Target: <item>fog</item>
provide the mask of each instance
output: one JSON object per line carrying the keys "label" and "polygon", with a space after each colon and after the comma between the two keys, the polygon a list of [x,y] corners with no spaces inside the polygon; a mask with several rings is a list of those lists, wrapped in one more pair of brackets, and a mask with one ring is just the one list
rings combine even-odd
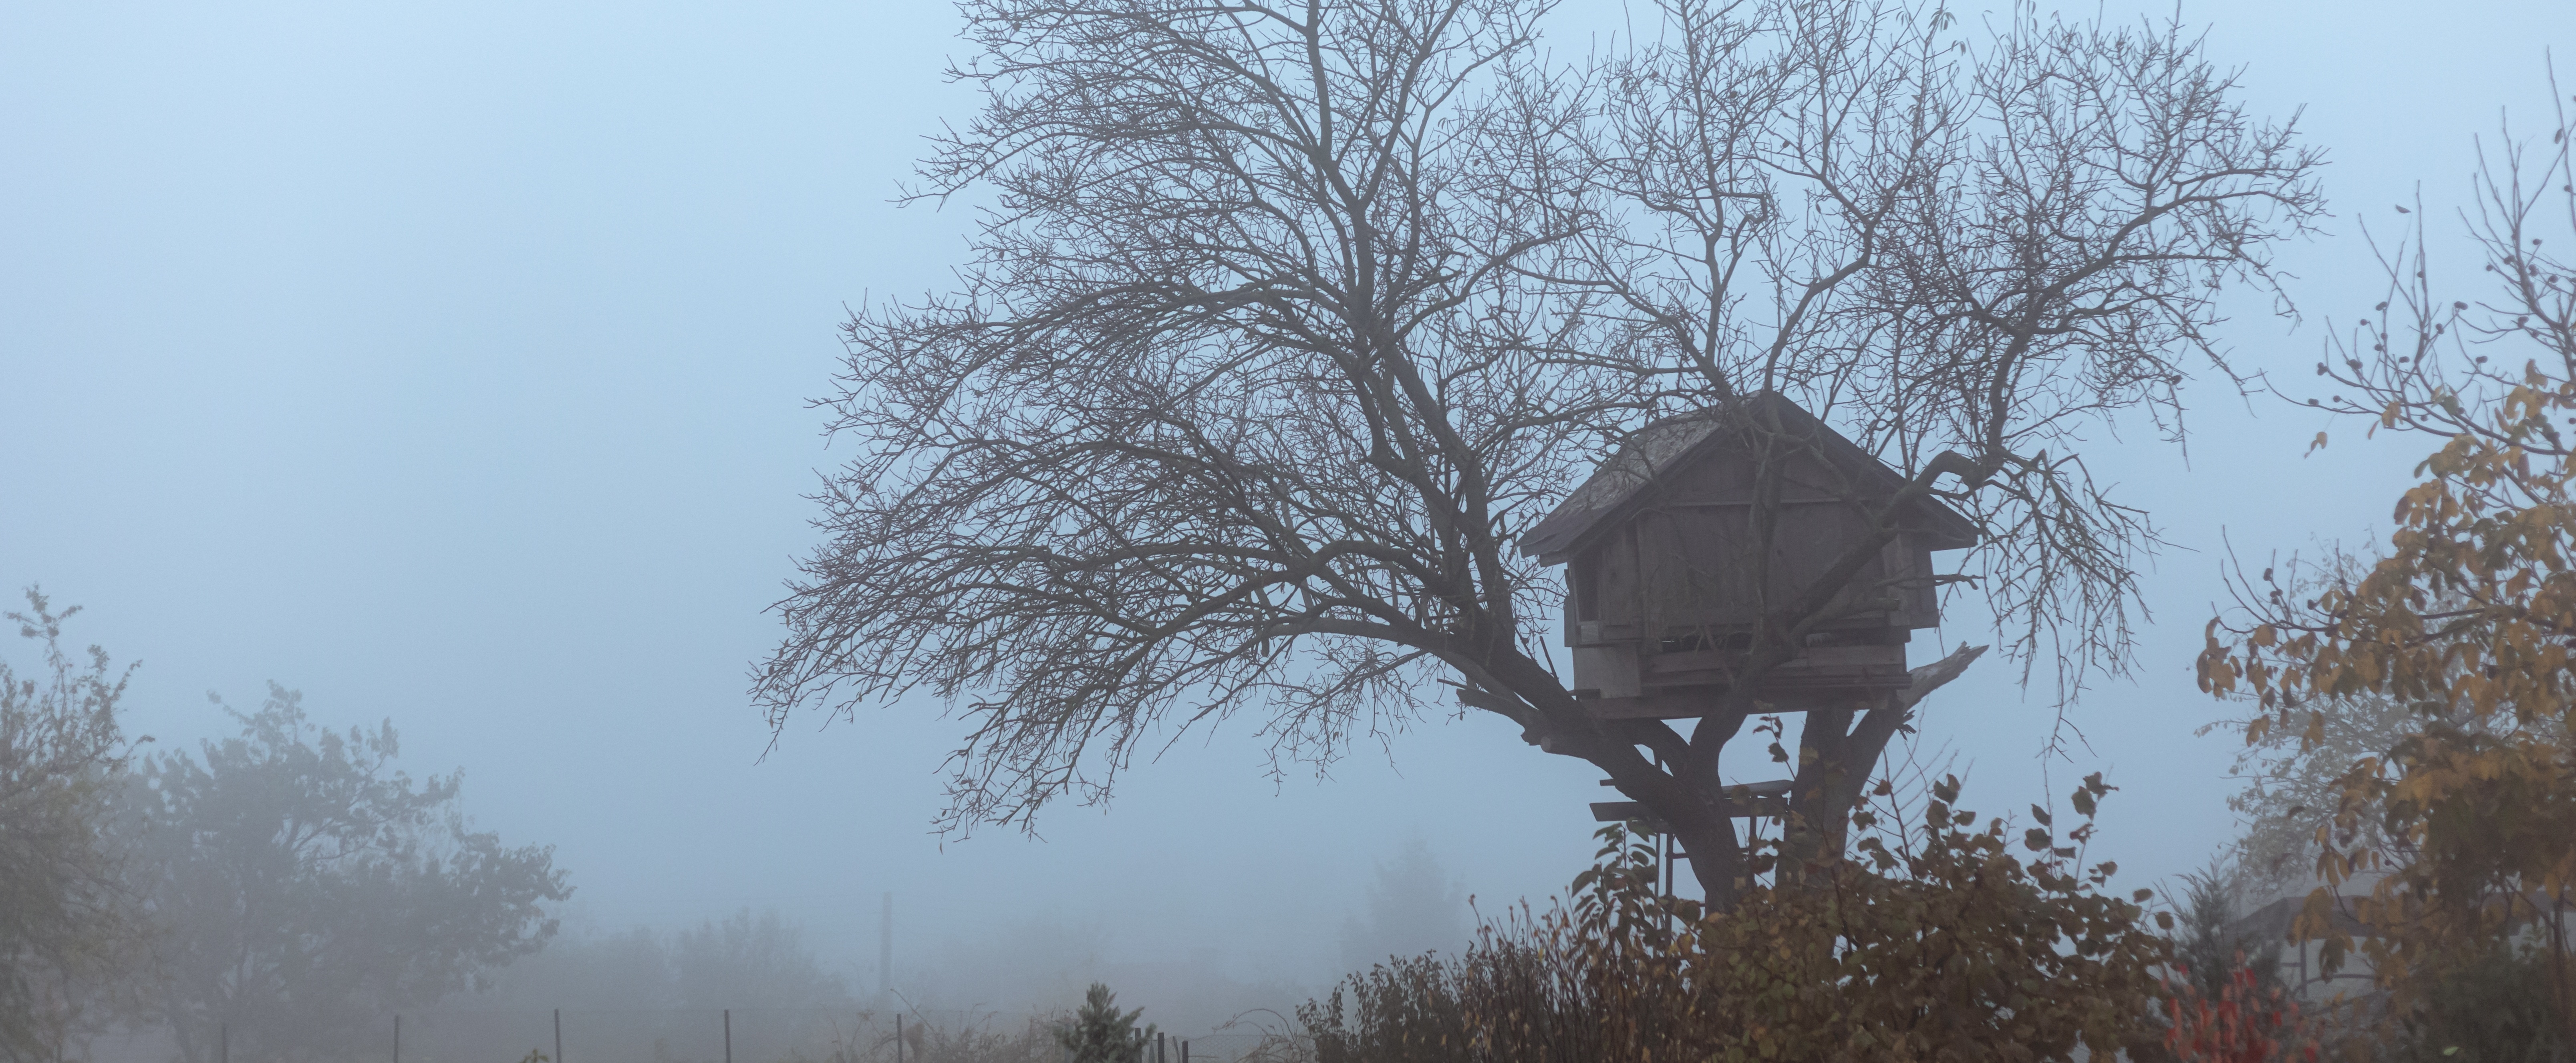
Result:
{"label": "fog", "polygon": [[[1550,897],[1589,860],[1597,773],[1486,719],[1426,719],[1372,738],[1327,771],[1272,765],[1250,719],[1165,745],[1102,807],[1053,806],[1031,834],[933,834],[961,724],[926,698],[773,730],[746,698],[747,671],[780,637],[770,605],[814,536],[807,494],[842,457],[818,431],[846,306],[944,285],[969,213],[888,203],[927,135],[972,113],[974,98],[939,77],[960,21],[942,4],[134,4],[102,2],[0,6],[0,286],[0,583],[85,607],[70,636],[138,661],[128,729],[179,748],[233,729],[204,695],[255,702],[270,680],[300,691],[313,719],[342,727],[392,720],[414,774],[462,769],[466,811],[512,844],[551,844],[574,889],[559,943],[601,944],[774,912],[856,996],[877,991],[881,900],[893,895],[893,985],[938,1008],[1070,1007],[1094,977],[1169,1026],[1208,1027],[1248,1007],[1289,1008],[1368,957],[1462,941],[1472,916]],[[2101,446],[2095,470],[2165,524],[2135,678],[2088,690],[2064,717],[2081,734],[2064,758],[2042,757],[2059,710],[1992,658],[1926,703],[1918,758],[1952,758],[1971,775],[1970,808],[2015,809],[2099,769],[2118,787],[2095,845],[2135,887],[2199,866],[2230,838],[2227,735],[2195,736],[2218,712],[2190,678],[2225,556],[2371,538],[2419,448],[2201,381],[2191,447]],[[2560,2],[2337,6],[2271,1],[2181,7],[2222,61],[2244,64],[2247,99],[2329,150],[2330,232],[2285,251],[2302,324],[2247,301],[2224,338],[2245,364],[2303,378],[2329,327],[2379,299],[2360,220],[2392,233],[2419,191],[2442,229],[2501,110],[2546,105],[2544,49],[2576,42],[2576,7]],[[1624,26],[1616,4],[1562,10],[1548,39],[1574,55]],[[1967,609],[1919,653],[1991,639]]]}

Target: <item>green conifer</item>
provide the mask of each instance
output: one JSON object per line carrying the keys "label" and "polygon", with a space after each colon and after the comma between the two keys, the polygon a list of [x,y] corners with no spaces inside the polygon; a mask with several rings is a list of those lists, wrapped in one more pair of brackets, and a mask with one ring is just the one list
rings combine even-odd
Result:
{"label": "green conifer", "polygon": [[1104,983],[1092,983],[1072,1026],[1057,1032],[1058,1042],[1071,1053],[1070,1063],[1142,1063],[1146,1047],[1154,1035],[1155,1027],[1149,1024],[1140,1031],[1136,1025],[1142,1009],[1122,1013],[1115,1007],[1114,994]]}

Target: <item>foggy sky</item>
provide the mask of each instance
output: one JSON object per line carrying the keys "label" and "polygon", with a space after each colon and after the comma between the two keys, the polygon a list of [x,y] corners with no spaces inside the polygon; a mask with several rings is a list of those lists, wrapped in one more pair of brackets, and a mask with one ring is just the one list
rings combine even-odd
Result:
{"label": "foggy sky", "polygon": [[[969,214],[887,204],[928,132],[971,115],[972,97],[938,78],[959,24],[942,3],[0,3],[0,590],[34,584],[89,611],[72,635],[144,664],[129,701],[131,730],[183,745],[228,730],[206,691],[255,707],[269,679],[297,689],[322,723],[396,722],[414,775],[463,767],[468,811],[510,843],[550,842],[576,888],[575,926],[669,925],[766,905],[808,925],[826,958],[872,988],[878,895],[897,893],[899,966],[932,965],[938,946],[1037,918],[1098,927],[1125,954],[1218,954],[1237,971],[1323,985],[1372,870],[1418,832],[1485,909],[1558,890],[1589,856],[1594,770],[1531,750],[1496,720],[1429,721],[1335,767],[1272,780],[1248,719],[1137,767],[1107,812],[1063,805],[1041,821],[1042,842],[999,830],[944,841],[927,833],[960,725],[923,700],[838,723],[797,719],[779,744],[744,695],[746,670],[779,633],[765,609],[807,546],[816,470],[837,464],[804,400],[826,391],[845,305],[942,286]],[[2102,769],[2116,786],[2094,854],[2119,858],[2126,887],[2195,867],[2232,836],[2221,777],[2234,740],[2191,733],[2217,713],[2189,678],[2226,538],[2248,557],[2380,529],[2421,441],[2389,440],[2202,381],[2189,456],[2138,437],[2092,452],[2096,474],[2154,512],[2178,545],[2156,567],[2137,680],[2092,691],[2071,714],[2090,744],[2054,765],[2035,758],[2054,711],[1993,657],[1926,703],[1923,741],[1973,763],[1968,807],[2006,812]],[[2244,299],[2226,338],[2243,364],[2305,379],[2324,331],[2381,296],[2356,219],[2392,234],[2419,183],[2458,285],[2478,282],[2449,213],[2500,110],[2546,107],[2543,48],[2576,43],[2576,4],[2326,5],[2274,1],[2184,6],[2260,112],[2290,115],[2330,154],[2331,234],[2284,252],[2307,324],[2295,330]],[[1549,37],[1569,57],[1624,23],[1615,3],[1563,11]],[[1969,616],[1915,651],[1991,640]]]}

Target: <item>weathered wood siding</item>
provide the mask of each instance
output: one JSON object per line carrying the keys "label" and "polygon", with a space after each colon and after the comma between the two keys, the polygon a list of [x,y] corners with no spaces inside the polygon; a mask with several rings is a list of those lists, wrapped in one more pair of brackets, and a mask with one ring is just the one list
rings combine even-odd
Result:
{"label": "weathered wood siding", "polygon": [[[1853,495],[1858,486],[1838,482],[1824,462],[1794,462],[1780,489],[1767,549],[1753,524],[1755,493],[1749,461],[1710,460],[1677,470],[1649,503],[1572,560],[1572,644],[1682,638],[1695,631],[1719,632],[1750,627],[1764,611],[1782,609],[1817,583],[1836,560],[1870,535],[1870,511],[1879,501]],[[1828,630],[1915,629],[1938,623],[1930,554],[1914,536],[1901,534],[1861,568],[1833,604],[1838,609],[1861,597],[1895,598],[1895,608],[1863,612],[1825,626]]]}

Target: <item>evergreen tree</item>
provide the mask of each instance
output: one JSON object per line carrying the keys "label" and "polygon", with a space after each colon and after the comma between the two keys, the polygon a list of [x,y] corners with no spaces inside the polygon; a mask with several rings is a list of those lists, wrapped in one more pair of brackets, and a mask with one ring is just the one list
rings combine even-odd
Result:
{"label": "evergreen tree", "polygon": [[1145,1048],[1154,1035],[1155,1027],[1149,1024],[1140,1030],[1135,1026],[1142,1009],[1122,1013],[1115,1007],[1114,994],[1105,984],[1095,982],[1089,987],[1084,1005],[1078,1010],[1073,1024],[1057,1034],[1058,1042],[1071,1053],[1071,1063],[1141,1063]]}
{"label": "evergreen tree", "polygon": [[1393,956],[1410,957],[1433,951],[1458,952],[1471,938],[1466,890],[1441,867],[1424,836],[1411,836],[1391,860],[1378,862],[1375,880],[1368,890],[1365,913],[1347,918],[1341,932],[1341,953],[1345,971],[1359,971]]}
{"label": "evergreen tree", "polygon": [[2240,931],[2235,870],[2214,862],[2206,871],[2182,875],[2186,885],[2172,938],[2173,959],[2183,968],[2185,979],[2207,999],[2218,1000],[2240,968],[2253,974],[2255,988],[2267,991],[2279,985],[2280,944]]}

